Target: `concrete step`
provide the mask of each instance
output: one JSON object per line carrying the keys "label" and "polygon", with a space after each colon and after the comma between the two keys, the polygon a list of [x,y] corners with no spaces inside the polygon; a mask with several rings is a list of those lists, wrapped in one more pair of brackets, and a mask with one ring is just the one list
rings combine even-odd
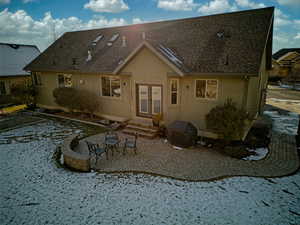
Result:
{"label": "concrete step", "polygon": [[139,130],[137,130],[129,129],[126,128],[122,130],[122,132],[129,135],[133,135],[137,134],[139,137],[143,137],[151,139],[155,138],[157,135],[157,133],[150,132],[146,132]]}
{"label": "concrete step", "polygon": [[126,129],[141,131],[143,132],[156,133],[158,132],[158,128],[152,127],[146,127],[138,125],[130,124],[129,123],[126,127]]}

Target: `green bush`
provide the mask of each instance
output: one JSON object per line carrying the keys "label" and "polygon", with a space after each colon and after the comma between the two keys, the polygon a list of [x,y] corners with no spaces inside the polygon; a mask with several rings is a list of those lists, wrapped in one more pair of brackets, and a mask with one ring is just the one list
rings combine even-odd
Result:
{"label": "green bush", "polygon": [[219,136],[219,138],[223,139],[226,141],[230,141],[236,139],[241,139],[245,128],[247,124],[251,119],[249,115],[245,110],[237,108],[236,103],[233,102],[232,99],[227,99],[223,105],[214,107],[206,116],[206,120],[207,128],[212,130],[216,132]]}
{"label": "green bush", "polygon": [[74,110],[79,110],[80,108],[79,97],[78,92],[75,88],[67,87],[60,87],[53,90],[53,95],[55,99],[55,102],[60,106],[67,108],[70,112],[74,112]]}
{"label": "green bush", "polygon": [[73,88],[67,87],[60,87],[62,88],[58,88],[54,89],[53,94],[56,103],[61,106],[67,108],[70,112],[74,112],[75,110],[84,112],[88,112],[90,114],[91,118],[96,110],[97,111],[99,104],[98,100],[97,95],[87,90],[81,90]]}
{"label": "green bush", "polygon": [[92,92],[91,92],[87,90],[78,90],[78,94],[79,100],[78,99],[80,111],[85,111],[89,113],[92,118],[94,113],[95,112],[97,111],[99,107],[99,103],[97,95]]}
{"label": "green bush", "polygon": [[24,82],[13,84],[10,88],[10,93],[12,98],[15,103],[21,104],[25,104],[29,105],[30,104],[35,103],[36,90],[34,86],[30,80],[25,80]]}

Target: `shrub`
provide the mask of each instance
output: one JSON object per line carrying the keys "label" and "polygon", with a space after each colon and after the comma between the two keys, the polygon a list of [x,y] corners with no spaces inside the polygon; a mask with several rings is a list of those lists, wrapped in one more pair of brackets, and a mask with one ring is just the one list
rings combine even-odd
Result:
{"label": "shrub", "polygon": [[53,91],[53,95],[57,104],[68,109],[70,112],[74,112],[76,110],[86,112],[90,114],[91,118],[96,110],[97,112],[98,106],[99,108],[99,103],[97,99],[97,95],[87,90],[80,90],[73,88],[65,87],[61,87],[63,88],[57,88]]}
{"label": "shrub", "polygon": [[24,80],[26,81],[14,84],[10,87],[10,91],[12,98],[15,103],[22,104],[27,104],[27,105],[31,104],[35,102],[36,90],[34,86],[30,80]]}
{"label": "shrub", "polygon": [[80,108],[80,106],[78,92],[75,88],[65,87],[61,87],[53,90],[53,95],[55,99],[55,102],[60,106],[67,108],[70,112],[74,112],[75,109],[79,110]]}
{"label": "shrub", "polygon": [[244,132],[244,129],[247,123],[251,119],[249,115],[246,111],[242,109],[238,109],[235,103],[231,99],[227,99],[224,105],[214,107],[206,116],[206,120],[207,128],[212,130],[219,134],[219,138],[223,139],[226,141],[230,141],[237,138],[241,139]]}
{"label": "shrub", "polygon": [[99,102],[97,99],[97,95],[92,92],[91,92],[87,90],[78,90],[78,94],[79,100],[78,99],[79,105],[79,109],[82,111],[86,111],[91,115],[89,116],[93,117],[94,112],[97,111],[97,110],[99,106]]}

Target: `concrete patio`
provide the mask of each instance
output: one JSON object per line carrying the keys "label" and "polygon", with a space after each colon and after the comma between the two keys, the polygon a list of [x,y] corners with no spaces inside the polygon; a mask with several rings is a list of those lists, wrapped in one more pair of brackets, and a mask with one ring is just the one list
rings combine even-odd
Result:
{"label": "concrete patio", "polygon": [[[130,151],[124,156],[120,148],[120,153],[117,153],[112,157],[110,153],[108,161],[104,154],[95,166],[95,159],[91,159],[91,164],[94,169],[99,172],[117,173],[124,172],[129,172],[146,173],[164,176],[182,180],[195,181],[204,181],[217,179],[232,176],[278,177],[288,175],[294,173],[299,167],[299,159],[296,148],[295,140],[294,136],[283,134],[273,133],[268,155],[264,159],[257,161],[248,161],[235,159],[224,155],[212,149],[203,147],[179,150],[174,149],[171,145],[167,143],[162,139],[156,139],[152,140],[141,138],[138,139],[137,144],[138,148],[137,155]],[[87,140],[97,143],[103,143],[104,139],[104,134],[100,134],[81,140],[76,150],[88,155],[88,150],[84,141]],[[119,136],[121,139],[121,148],[126,137],[128,136],[119,132]]]}

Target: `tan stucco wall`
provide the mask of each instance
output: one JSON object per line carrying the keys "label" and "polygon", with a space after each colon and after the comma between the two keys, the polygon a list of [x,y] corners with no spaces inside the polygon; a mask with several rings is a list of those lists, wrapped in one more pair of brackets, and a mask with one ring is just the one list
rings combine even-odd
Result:
{"label": "tan stucco wall", "polygon": [[[77,88],[82,88],[91,90],[99,96],[100,105],[99,114],[107,114],[115,116],[126,117],[132,119],[137,118],[136,105],[136,84],[158,84],[162,86],[163,120],[167,124],[175,120],[182,120],[191,121],[198,129],[206,129],[205,116],[211,109],[217,105],[224,103],[227,98],[231,98],[241,107],[245,105],[247,109],[251,109],[254,113],[257,111],[259,95],[258,88],[261,85],[258,78],[252,78],[248,81],[238,76],[235,77],[227,75],[219,76],[208,75],[196,76],[187,76],[185,77],[177,76],[171,68],[149,49],[144,48],[129,62],[128,62],[120,72],[122,97],[119,99],[114,99],[107,97],[101,97],[101,83],[100,79],[101,75],[81,74],[73,74],[73,86]],[[52,94],[53,89],[58,86],[57,78],[57,74],[53,73],[43,73],[41,77],[43,86],[41,86],[38,98],[38,102],[43,105],[56,106]],[[218,79],[218,96],[217,100],[196,99],[195,94],[195,87],[196,79]],[[179,79],[179,105],[171,105],[170,88],[170,79]],[[248,93],[244,90],[249,83]],[[170,74],[175,74],[171,78]],[[129,74],[128,76],[123,74]],[[47,89],[45,86],[47,83]]]}
{"label": "tan stucco wall", "polygon": [[[130,82],[128,76],[121,77],[121,87],[122,97],[118,99],[117,98],[103,97],[101,95],[101,79],[102,75],[86,74],[72,74],[72,87],[80,89],[85,89],[91,91],[97,95],[100,106],[97,114],[101,115],[104,114],[109,114],[117,116],[126,117],[130,117],[130,111],[128,105],[129,105],[130,97],[128,94],[130,93]],[[58,87],[58,73],[41,73],[41,81],[42,85],[38,87],[38,92],[37,103],[45,107],[52,108],[56,108],[58,107],[54,100],[53,95],[53,90]]]}

